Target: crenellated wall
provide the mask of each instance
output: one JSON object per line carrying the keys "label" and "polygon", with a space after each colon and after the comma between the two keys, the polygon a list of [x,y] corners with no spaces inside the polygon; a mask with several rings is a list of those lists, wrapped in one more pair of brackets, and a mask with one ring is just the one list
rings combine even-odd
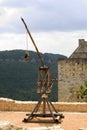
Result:
{"label": "crenellated wall", "polygon": [[[35,106],[37,102],[27,101],[28,102],[24,101],[18,101],[10,99],[4,98],[0,98],[0,111],[25,111],[29,112],[27,111],[31,112]],[[87,112],[87,103],[79,103],[75,102],[77,103],[62,102],[53,102],[53,104],[58,112]],[[39,108],[42,109],[42,106]]]}

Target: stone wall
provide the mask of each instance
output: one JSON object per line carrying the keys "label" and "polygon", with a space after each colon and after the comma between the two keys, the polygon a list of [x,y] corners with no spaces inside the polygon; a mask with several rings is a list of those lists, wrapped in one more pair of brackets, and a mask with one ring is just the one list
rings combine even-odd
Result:
{"label": "stone wall", "polygon": [[60,60],[58,62],[58,101],[62,102],[61,101],[71,102],[78,101],[76,94],[77,91],[81,85],[82,84],[83,84],[86,79],[87,81],[87,59],[75,58],[70,58],[66,59]]}
{"label": "stone wall", "polygon": [[[30,102],[26,101],[28,102],[24,101],[18,101],[10,99],[2,98],[0,98],[0,111],[24,111],[31,112],[35,106],[37,102],[32,102],[28,101]],[[53,104],[58,112],[87,112],[87,103],[71,103],[67,102],[69,103],[65,102],[53,102]],[[41,105],[41,107],[40,110],[42,107]]]}

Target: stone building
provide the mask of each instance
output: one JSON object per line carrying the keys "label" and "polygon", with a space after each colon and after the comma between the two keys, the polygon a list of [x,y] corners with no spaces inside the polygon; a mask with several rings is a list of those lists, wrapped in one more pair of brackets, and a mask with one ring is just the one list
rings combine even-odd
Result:
{"label": "stone building", "polygon": [[79,39],[79,44],[78,48],[74,51],[70,57],[66,59],[60,59],[58,62],[58,101],[71,102],[78,101],[77,97],[76,95],[77,91],[81,85],[82,84],[87,80],[87,41],[86,41],[83,39]]}

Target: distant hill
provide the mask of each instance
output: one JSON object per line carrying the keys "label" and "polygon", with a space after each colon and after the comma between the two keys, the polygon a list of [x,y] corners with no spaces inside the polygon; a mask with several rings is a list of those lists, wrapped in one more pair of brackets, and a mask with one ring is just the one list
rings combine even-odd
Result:
{"label": "distant hill", "polygon": [[[36,92],[37,87],[36,87],[38,72],[38,68],[40,65],[40,63],[36,52],[30,51],[29,52],[30,57],[29,61],[25,61],[24,59],[25,51],[21,50],[14,50],[10,51],[0,51],[0,97],[13,98],[11,99],[22,100],[27,100],[25,101],[31,100],[33,101],[38,100],[39,96]],[[57,70],[58,63],[58,59],[61,58],[66,58],[66,56],[57,54],[45,53],[41,55],[43,56],[44,61],[45,65],[49,66],[52,72],[57,78],[58,74],[57,75],[58,68]],[[57,101],[57,91],[58,93],[57,87],[58,87],[57,83],[55,83],[52,89],[53,90],[51,94],[50,95],[51,101]]]}

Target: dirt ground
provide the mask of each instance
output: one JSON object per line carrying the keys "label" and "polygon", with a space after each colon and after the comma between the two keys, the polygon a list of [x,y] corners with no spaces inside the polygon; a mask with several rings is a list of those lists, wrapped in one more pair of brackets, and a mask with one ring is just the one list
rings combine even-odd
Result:
{"label": "dirt ground", "polygon": [[49,126],[53,126],[57,125],[57,126],[59,125],[60,126],[65,130],[79,130],[80,128],[84,128],[84,130],[86,129],[87,130],[87,113],[68,113],[64,112],[64,114],[63,112],[64,118],[62,118],[62,122],[60,124],[50,123],[25,123],[21,121],[25,118],[27,118],[26,115],[28,112],[8,112],[0,111],[0,121],[9,121],[15,125],[17,126],[28,127],[38,127]]}

